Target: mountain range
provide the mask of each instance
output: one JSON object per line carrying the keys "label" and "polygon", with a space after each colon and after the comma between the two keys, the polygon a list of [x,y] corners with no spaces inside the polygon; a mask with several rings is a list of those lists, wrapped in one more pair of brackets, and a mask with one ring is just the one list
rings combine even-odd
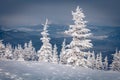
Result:
{"label": "mountain range", "polygon": [[[93,44],[93,48],[89,50],[91,51],[95,50],[95,53],[99,53],[102,52],[104,58],[107,55],[111,61],[112,56],[110,55],[113,54],[114,54],[116,49],[120,50],[120,27],[118,26],[119,27],[107,26],[101,26],[89,25],[86,27],[90,29],[92,34],[94,34],[90,37],[91,39]],[[41,34],[40,34],[43,28],[43,26],[41,25],[35,25],[33,26],[24,26],[10,27],[0,26],[0,39],[2,39],[4,44],[8,43],[12,44],[13,47],[17,45],[17,44],[21,44],[23,46],[25,42],[29,42],[31,39],[33,43],[33,45],[36,49],[37,50],[39,49],[42,44],[41,40],[39,39],[42,37]],[[50,41],[52,44],[52,45],[56,44],[58,48],[58,52],[60,52],[61,48],[61,45],[64,39],[66,39],[66,44],[69,44],[71,40],[71,37],[65,34],[64,33],[65,30],[68,30],[69,26],[67,25],[54,24],[50,24],[48,28],[48,31],[50,35],[49,35],[51,39]]]}

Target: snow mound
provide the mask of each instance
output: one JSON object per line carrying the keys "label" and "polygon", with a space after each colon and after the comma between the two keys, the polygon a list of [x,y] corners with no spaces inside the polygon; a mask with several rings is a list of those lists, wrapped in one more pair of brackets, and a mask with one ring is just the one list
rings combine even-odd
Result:
{"label": "snow mound", "polygon": [[48,63],[40,62],[30,62],[14,61],[0,61],[0,80],[120,80],[120,72],[108,71],[93,70],[91,69],[79,67],[73,67],[65,65],[57,64]]}

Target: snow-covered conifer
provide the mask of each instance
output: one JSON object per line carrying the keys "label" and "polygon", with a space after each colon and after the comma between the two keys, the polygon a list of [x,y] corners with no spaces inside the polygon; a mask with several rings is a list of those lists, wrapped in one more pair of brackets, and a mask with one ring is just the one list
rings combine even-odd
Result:
{"label": "snow-covered conifer", "polygon": [[64,56],[66,56],[65,52],[66,46],[66,40],[65,38],[62,44],[62,48],[60,54],[60,63],[65,64],[67,63],[64,61],[66,61],[66,57]]}
{"label": "snow-covered conifer", "polygon": [[28,53],[28,43],[24,43],[24,49],[23,54],[25,61]]}
{"label": "snow-covered conifer", "polygon": [[104,60],[103,67],[104,65],[104,70],[108,70],[108,60],[107,55]]}
{"label": "snow-covered conifer", "polygon": [[49,39],[48,34],[49,36],[48,32],[47,27],[48,29],[48,19],[46,19],[46,21],[44,25],[43,24],[44,27],[42,32],[41,33],[42,37],[43,36],[41,39],[43,44],[40,49],[41,50],[38,50],[39,61],[50,62],[52,61],[52,46],[49,41],[50,41],[50,37]]}
{"label": "snow-covered conifer", "polygon": [[102,70],[103,68],[102,58],[102,54],[100,53],[101,54],[97,54],[96,61],[96,69],[98,69]]}
{"label": "snow-covered conifer", "polygon": [[68,65],[69,64],[81,66],[86,66],[87,64],[86,65],[87,61],[86,63],[87,60],[84,58],[84,56],[85,58],[84,53],[87,53],[84,51],[90,48],[92,48],[93,45],[92,44],[90,39],[87,39],[90,37],[91,33],[90,32],[89,34],[90,30],[86,28],[86,21],[84,21],[85,16],[81,8],[80,9],[78,5],[77,8],[75,12],[72,11],[73,18],[74,24],[75,25],[70,25],[69,30],[67,31],[65,31],[65,33],[71,36],[72,36],[72,40],[68,46],[67,44],[68,49],[66,49],[67,57],[66,56],[67,60]]}
{"label": "snow-covered conifer", "polygon": [[24,58],[23,53],[23,49],[19,43],[17,47],[15,47],[13,55],[15,56],[13,56],[15,60],[20,61],[24,61],[24,60],[23,56]]}
{"label": "snow-covered conifer", "polygon": [[17,60],[18,58],[18,47],[16,45],[13,51],[13,60]]}
{"label": "snow-covered conifer", "polygon": [[95,57],[95,52],[93,50],[91,57],[91,61],[92,67],[90,68],[94,69],[95,67],[95,60],[96,62]]}
{"label": "snow-covered conifer", "polygon": [[53,50],[53,55],[52,62],[54,63],[58,63],[59,61],[57,49],[57,47],[55,43]]}
{"label": "snow-covered conifer", "polygon": [[5,51],[5,45],[1,42],[4,40],[0,40],[0,59],[4,59]]}
{"label": "snow-covered conifer", "polygon": [[116,52],[113,56],[113,61],[111,65],[110,65],[112,70],[116,71],[120,71],[120,50],[119,53],[116,49]]}
{"label": "snow-covered conifer", "polygon": [[13,50],[11,44],[7,44],[5,48],[5,58],[8,59],[13,59]]}
{"label": "snow-covered conifer", "polygon": [[90,68],[92,68],[92,54],[89,50],[87,60],[87,66]]}
{"label": "snow-covered conifer", "polygon": [[32,41],[30,40],[28,44],[26,42],[24,45],[24,50],[23,55],[24,53],[24,59],[28,61],[31,60],[35,60],[36,53],[35,49],[32,45]]}

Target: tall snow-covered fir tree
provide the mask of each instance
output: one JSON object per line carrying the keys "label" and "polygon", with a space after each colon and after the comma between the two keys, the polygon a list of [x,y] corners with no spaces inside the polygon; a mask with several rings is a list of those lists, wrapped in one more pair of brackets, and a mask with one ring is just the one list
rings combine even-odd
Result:
{"label": "tall snow-covered fir tree", "polygon": [[44,27],[42,32],[41,33],[42,37],[43,36],[41,39],[43,44],[40,49],[41,50],[38,50],[39,61],[50,62],[52,61],[52,46],[49,41],[50,41],[50,38],[48,36],[49,34],[47,29],[48,27],[48,19],[46,19],[46,21],[44,25],[43,24]]}
{"label": "tall snow-covered fir tree", "polygon": [[66,46],[66,40],[65,38],[62,44],[62,48],[60,54],[60,63],[65,64],[67,63],[65,62],[66,60],[65,61],[66,57],[64,56],[66,56],[65,52]]}
{"label": "tall snow-covered fir tree", "polygon": [[118,51],[116,50],[115,54],[113,56],[113,61],[111,65],[110,64],[111,70],[117,71],[120,71],[120,51]]}
{"label": "tall snow-covered fir tree", "polygon": [[53,50],[53,55],[52,62],[54,63],[58,63],[59,61],[57,48],[56,44],[55,43]]}
{"label": "tall snow-covered fir tree", "polygon": [[67,57],[66,56],[67,60],[67,63],[73,65],[82,66],[86,67],[86,62],[87,60],[83,57],[85,57],[85,53],[87,53],[84,51],[90,48],[92,48],[93,45],[92,44],[90,39],[89,38],[91,34],[89,29],[86,28],[86,21],[84,21],[85,16],[81,8],[80,9],[78,5],[77,8],[75,12],[72,11],[73,18],[74,24],[75,25],[70,25],[69,30],[65,31],[65,33],[71,36],[72,36],[72,40],[68,46],[67,44],[68,49],[66,51],[67,55],[66,53]]}

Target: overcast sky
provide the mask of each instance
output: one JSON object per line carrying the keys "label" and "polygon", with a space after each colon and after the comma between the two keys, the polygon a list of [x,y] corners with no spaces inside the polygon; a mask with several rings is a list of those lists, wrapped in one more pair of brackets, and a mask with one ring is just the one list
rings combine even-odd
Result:
{"label": "overcast sky", "polygon": [[45,22],[45,18],[48,18],[50,21],[50,23],[59,24],[72,24],[72,17],[71,13],[72,9],[74,11],[78,5],[82,8],[85,15],[86,15],[86,20],[89,22],[87,23],[92,25],[109,26],[120,26],[120,0],[0,0],[0,25],[9,26],[25,26],[38,25]]}

